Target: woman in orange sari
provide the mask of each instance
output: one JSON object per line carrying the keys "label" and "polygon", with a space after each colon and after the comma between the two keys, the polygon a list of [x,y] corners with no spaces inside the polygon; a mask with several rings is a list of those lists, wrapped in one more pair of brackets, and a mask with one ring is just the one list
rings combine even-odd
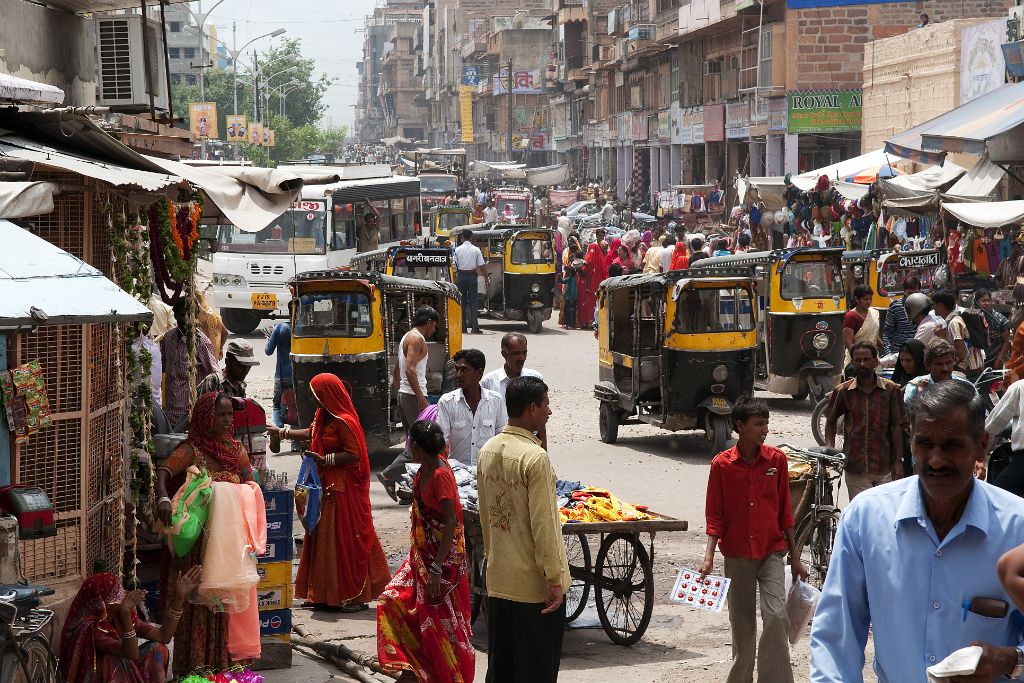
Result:
{"label": "woman in orange sari", "polygon": [[310,441],[310,449],[303,456],[315,458],[323,489],[319,520],[313,531],[306,533],[296,580],[295,595],[314,608],[338,608],[346,613],[366,610],[368,602],[377,598],[391,578],[382,546],[374,529],[369,498],[370,468],[364,434],[352,401],[341,380],[333,374],[322,373],[312,378],[310,388],[317,408],[312,426],[305,430],[287,429],[282,438]]}
{"label": "woman in orange sari", "polygon": [[[208,392],[198,398],[192,409],[187,440],[176,448],[164,464],[157,471],[158,512],[165,525],[169,525],[171,517],[170,491],[176,491],[184,480],[182,476],[191,465],[205,470],[214,481],[224,481],[237,484],[252,480],[252,470],[245,447],[233,435],[234,408],[231,398],[224,393]],[[228,613],[216,612],[204,605],[185,602],[175,631],[173,665],[174,677],[183,677],[198,669],[205,668],[223,670],[231,666],[228,645]],[[172,557],[165,544],[161,561],[161,611],[166,614],[172,577],[185,574],[201,563],[204,539],[200,538],[190,553],[183,557]]]}
{"label": "woman in orange sari", "polygon": [[446,445],[442,428],[435,422],[419,419],[410,430],[410,451],[420,467],[413,482],[414,499],[411,509],[412,532],[410,553],[382,595],[377,610],[378,640],[378,659],[385,671],[403,672],[398,683],[414,683],[418,680],[442,683],[472,683],[475,670],[475,652],[471,642],[471,605],[467,574],[468,568],[459,495],[454,475],[443,455]]}

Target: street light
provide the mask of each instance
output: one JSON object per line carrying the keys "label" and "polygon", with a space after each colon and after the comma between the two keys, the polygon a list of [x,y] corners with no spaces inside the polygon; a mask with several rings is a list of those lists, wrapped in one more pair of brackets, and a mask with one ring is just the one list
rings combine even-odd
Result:
{"label": "street light", "polygon": [[[233,113],[237,115],[238,104],[237,99],[237,57],[250,45],[256,41],[268,37],[274,38],[287,32],[285,28],[280,28],[252,39],[243,45],[241,48],[228,50],[232,60],[234,109]],[[237,44],[236,24],[234,21],[232,25],[233,35],[233,44]]]}
{"label": "street light", "polygon": [[282,117],[286,117],[286,99],[288,94],[293,91],[304,85],[300,82],[296,82],[285,87],[280,95],[281,115]]}
{"label": "street light", "polygon": [[269,102],[272,92],[277,91],[280,103],[281,94],[282,90],[286,87],[300,85],[302,84],[302,82],[294,78],[275,87],[267,87],[267,103],[269,106]]}
{"label": "street light", "polygon": [[[189,8],[187,4],[183,4],[184,7],[197,23],[198,31],[198,55],[202,60],[204,31],[203,27],[210,14],[225,0],[218,0],[211,9],[204,13],[201,9],[202,1],[198,0],[197,6],[200,11],[194,12]],[[200,88],[200,97],[201,101],[205,102],[205,69],[208,68],[208,64],[202,64],[199,66],[200,72],[199,78]],[[206,138],[202,138],[201,143],[201,159],[207,159],[207,142]]]}

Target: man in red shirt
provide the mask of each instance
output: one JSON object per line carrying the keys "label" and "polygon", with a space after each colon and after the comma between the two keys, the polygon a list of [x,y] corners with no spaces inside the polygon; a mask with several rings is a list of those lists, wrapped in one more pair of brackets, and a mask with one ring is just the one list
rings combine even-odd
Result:
{"label": "man in red shirt", "polygon": [[[738,441],[735,447],[719,453],[712,461],[706,497],[706,530],[708,542],[704,561],[700,568],[701,578],[713,571],[715,550],[719,545],[724,559],[724,575],[731,580],[727,601],[732,634],[733,661],[727,683],[752,683],[756,656],[759,683],[793,683],[793,676],[789,653],[788,622],[785,610],[785,564],[787,547],[792,559],[792,574],[807,580],[807,574],[796,550],[789,487],[787,459],[783,451],[763,444],[768,434],[769,411],[766,403],[760,399],[740,398],[733,411]],[[762,631],[760,643],[756,645],[756,597],[759,589],[761,600]]]}

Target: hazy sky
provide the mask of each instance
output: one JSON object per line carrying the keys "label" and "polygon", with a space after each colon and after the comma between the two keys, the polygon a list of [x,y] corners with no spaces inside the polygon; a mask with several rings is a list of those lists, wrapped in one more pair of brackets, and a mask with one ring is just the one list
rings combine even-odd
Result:
{"label": "hazy sky", "polygon": [[[339,78],[338,82],[331,86],[324,98],[328,108],[325,116],[330,118],[332,125],[351,124],[353,120],[357,78],[356,63],[362,56],[364,18],[373,11],[377,0],[225,0],[215,7],[206,24],[217,25],[217,37],[230,47],[234,47],[232,40],[232,20],[237,23],[237,46],[241,47],[252,38],[284,27],[288,33],[275,39],[263,38],[247,48],[245,52],[251,56],[252,49],[265,50],[274,42],[287,37],[301,39],[303,55],[316,61],[316,72]],[[202,0],[202,11],[209,11],[217,0]],[[194,12],[199,10],[194,2],[190,4]]]}

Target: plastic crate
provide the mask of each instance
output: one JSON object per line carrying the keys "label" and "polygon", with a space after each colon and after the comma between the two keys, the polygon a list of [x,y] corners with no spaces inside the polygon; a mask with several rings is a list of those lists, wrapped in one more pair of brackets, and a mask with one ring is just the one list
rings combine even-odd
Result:
{"label": "plastic crate", "polygon": [[283,634],[287,634],[291,632],[292,618],[292,613],[290,609],[280,609],[260,612],[260,632],[261,636],[266,636]]}
{"label": "plastic crate", "polygon": [[282,562],[261,564],[256,565],[260,580],[257,586],[257,590],[264,590],[270,587],[278,586],[292,583],[292,563],[289,561]]}
{"label": "plastic crate", "polygon": [[290,490],[276,490],[272,491],[264,490],[262,492],[267,515],[274,514],[289,513],[294,510],[294,491]]}
{"label": "plastic crate", "polygon": [[268,587],[264,589],[257,589],[258,608],[260,612],[271,611],[291,608],[293,603],[293,588],[291,584],[284,584],[284,585]]}
{"label": "plastic crate", "polygon": [[267,552],[263,555],[258,556],[258,562],[262,564],[272,563],[292,560],[294,556],[294,541],[291,536],[283,537],[268,538],[267,543]]}
{"label": "plastic crate", "polygon": [[267,524],[267,535],[268,541],[275,539],[292,539],[293,516],[295,516],[291,510],[286,513],[266,514]]}

